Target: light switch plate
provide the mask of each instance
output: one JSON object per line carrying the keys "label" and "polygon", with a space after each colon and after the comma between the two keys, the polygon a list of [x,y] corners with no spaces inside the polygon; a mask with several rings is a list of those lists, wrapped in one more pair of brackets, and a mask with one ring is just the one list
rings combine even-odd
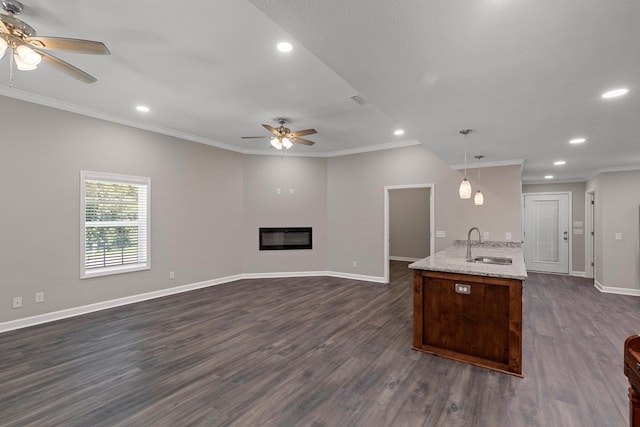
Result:
{"label": "light switch plate", "polygon": [[436,237],[439,238],[446,238],[446,231],[442,230],[437,230],[436,233]]}
{"label": "light switch plate", "polygon": [[615,233],[615,239],[618,240],[622,240],[622,233]]}

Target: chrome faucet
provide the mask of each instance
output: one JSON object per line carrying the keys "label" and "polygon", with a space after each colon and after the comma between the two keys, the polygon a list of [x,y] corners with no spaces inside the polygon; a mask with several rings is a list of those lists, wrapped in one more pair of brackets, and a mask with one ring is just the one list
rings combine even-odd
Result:
{"label": "chrome faucet", "polygon": [[471,235],[473,230],[476,230],[478,233],[478,241],[481,245],[482,243],[482,239],[480,229],[477,227],[473,227],[468,231],[467,246],[466,255],[466,259],[469,260],[472,258],[471,255]]}

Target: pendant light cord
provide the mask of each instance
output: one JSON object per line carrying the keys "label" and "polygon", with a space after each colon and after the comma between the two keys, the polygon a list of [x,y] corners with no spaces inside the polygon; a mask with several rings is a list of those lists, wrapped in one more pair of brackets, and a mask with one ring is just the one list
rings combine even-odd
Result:
{"label": "pendant light cord", "polygon": [[464,159],[465,164],[464,171],[465,178],[466,180],[467,164],[467,135],[473,131],[470,129],[464,129],[459,132],[465,136],[465,140]]}

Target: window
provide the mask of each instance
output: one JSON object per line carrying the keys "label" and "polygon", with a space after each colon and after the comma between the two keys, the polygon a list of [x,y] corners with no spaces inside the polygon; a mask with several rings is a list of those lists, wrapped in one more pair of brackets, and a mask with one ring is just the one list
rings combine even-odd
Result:
{"label": "window", "polygon": [[93,277],[141,270],[150,269],[149,238],[150,178],[81,171],[81,278]]}

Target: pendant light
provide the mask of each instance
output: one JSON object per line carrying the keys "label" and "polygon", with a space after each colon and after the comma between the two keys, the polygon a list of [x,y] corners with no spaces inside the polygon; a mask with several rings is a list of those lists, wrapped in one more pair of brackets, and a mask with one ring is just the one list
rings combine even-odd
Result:
{"label": "pendant light", "polygon": [[467,199],[471,198],[472,188],[471,190],[471,185],[467,178],[466,174],[467,164],[467,135],[473,131],[470,129],[464,129],[459,132],[465,136],[464,163],[465,161],[464,174],[464,178],[459,187],[459,197],[462,199]]}
{"label": "pendant light", "polygon": [[478,189],[474,197],[474,204],[477,205],[483,205],[484,203],[484,199],[483,194],[480,189],[480,168],[479,166],[480,160],[485,156],[481,155],[475,155],[477,156],[473,156],[478,160],[477,172],[478,170]]}

